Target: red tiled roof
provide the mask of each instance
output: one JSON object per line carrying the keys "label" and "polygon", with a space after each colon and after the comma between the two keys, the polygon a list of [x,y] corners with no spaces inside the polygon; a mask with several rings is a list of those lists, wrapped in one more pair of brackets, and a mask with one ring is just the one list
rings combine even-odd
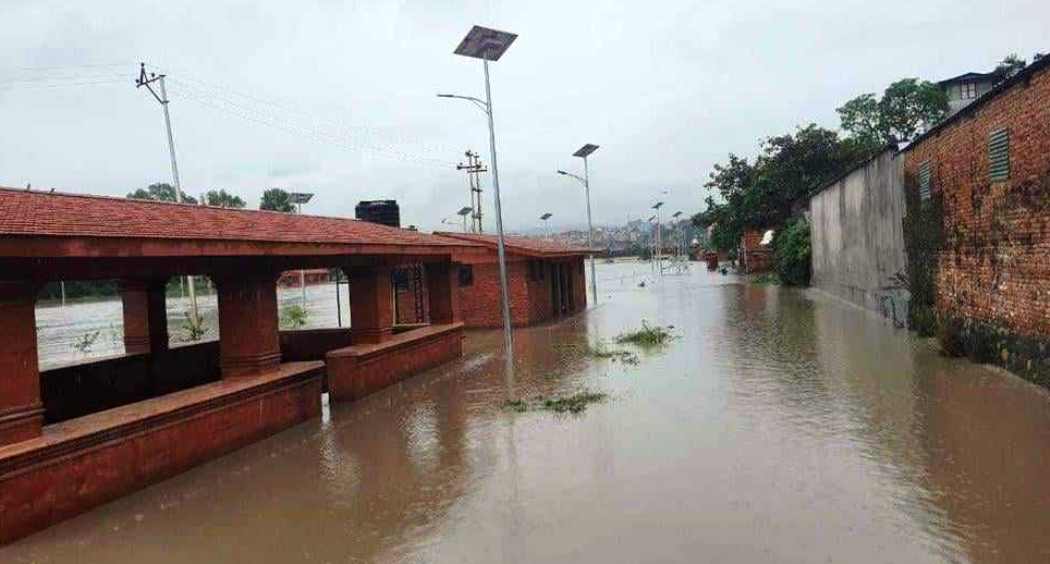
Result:
{"label": "red tiled roof", "polygon": [[163,240],[228,241],[268,243],[452,247],[467,246],[460,242],[419,232],[370,223],[353,219],[302,215],[265,211],[231,209],[110,197],[42,192],[0,187],[0,235],[93,238],[123,238]]}
{"label": "red tiled roof", "polygon": [[[589,250],[585,247],[571,245],[560,241],[543,239],[521,236],[505,235],[504,240],[508,251],[535,256],[568,256],[589,254]],[[481,244],[494,249],[497,245],[497,235],[447,232],[436,232],[435,235]]]}

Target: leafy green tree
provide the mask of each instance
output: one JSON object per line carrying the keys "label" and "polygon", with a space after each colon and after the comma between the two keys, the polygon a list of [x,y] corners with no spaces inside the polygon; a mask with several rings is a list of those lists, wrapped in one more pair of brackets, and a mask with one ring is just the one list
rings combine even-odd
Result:
{"label": "leafy green tree", "polygon": [[260,209],[289,213],[295,211],[295,207],[291,202],[290,196],[288,192],[279,188],[272,188],[265,191],[262,196],[260,204]]}
{"label": "leafy green tree", "polygon": [[947,95],[938,85],[914,78],[905,78],[892,83],[884,92],[882,97],[878,98],[872,93],[863,94],[848,101],[838,109],[843,131],[847,131],[857,144],[868,150],[880,145],[909,143],[929,127],[943,120],[948,114],[949,109]]}
{"label": "leafy green tree", "polygon": [[867,156],[866,146],[840,139],[836,132],[810,124],[793,133],[772,137],[763,141],[761,154],[752,163],[731,153],[727,164],[716,164],[705,187],[715,193],[706,198],[707,208],[693,218],[694,225],[703,228],[713,226],[710,243],[715,249],[727,251],[736,247],[744,230],[751,229],[775,228],[797,214],[800,208],[816,190],[850,166]]}
{"label": "leafy green tree", "polygon": [[1015,53],[1011,53],[1001,60],[993,72],[998,75],[1000,81],[1010,78],[1026,67],[1026,60],[1022,58]]}
{"label": "leafy green tree", "polygon": [[205,194],[205,198],[207,205],[216,207],[229,208],[245,208],[246,202],[240,197],[227,192],[223,189],[217,190],[212,189]]}
{"label": "leafy green tree", "polygon": [[[155,183],[150,185],[145,189],[138,189],[127,194],[127,198],[134,199],[157,201],[173,202],[177,201],[175,188],[171,185],[166,183]],[[196,204],[197,200],[182,191],[182,199],[184,203]]]}

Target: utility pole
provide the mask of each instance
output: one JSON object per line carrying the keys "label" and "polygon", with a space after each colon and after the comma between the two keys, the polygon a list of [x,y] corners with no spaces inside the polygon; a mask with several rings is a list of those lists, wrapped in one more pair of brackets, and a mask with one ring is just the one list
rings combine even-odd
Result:
{"label": "utility pole", "polygon": [[[137,88],[145,86],[162,107],[165,120],[176,202],[182,204],[183,200],[180,179],[177,165],[176,154],[168,106],[169,102],[166,91],[164,74],[158,75],[151,73],[147,76],[144,63],[140,63],[140,74],[135,83]],[[192,321],[193,325],[198,325],[200,321],[193,276],[187,274],[186,279],[189,292]],[[151,85],[157,82],[159,93],[155,91]]]}
{"label": "utility pole", "polygon": [[471,231],[475,233],[483,233],[482,219],[481,198],[482,190],[480,180],[480,173],[488,170],[482,163],[478,154],[468,149],[465,153],[467,160],[467,164],[460,163],[456,165],[457,170],[464,170],[467,174],[470,193],[470,206],[473,211],[471,215]]}

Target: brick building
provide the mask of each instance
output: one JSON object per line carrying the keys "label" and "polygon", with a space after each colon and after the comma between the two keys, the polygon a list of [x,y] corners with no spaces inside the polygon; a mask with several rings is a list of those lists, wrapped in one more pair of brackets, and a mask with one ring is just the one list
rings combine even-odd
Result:
{"label": "brick building", "polygon": [[771,239],[763,245],[763,241],[766,237],[767,230],[761,229],[755,230],[746,230],[741,238],[738,254],[738,264],[743,273],[749,274],[769,272],[773,267],[773,253]]}
{"label": "brick building", "polygon": [[[348,219],[0,188],[0,545],[321,414],[321,390],[327,388],[331,402],[354,400],[462,354],[463,324],[458,318],[459,276],[452,255],[468,261],[486,250],[468,242]],[[39,366],[36,309],[39,287],[54,280],[118,280],[122,299],[124,355],[42,370]],[[352,326],[282,332],[278,326],[277,283],[282,271],[340,269],[346,276]],[[218,340],[171,347],[165,290],[170,277],[206,275],[217,287]],[[421,265],[427,323],[398,327],[394,310],[393,271],[408,265]]]}
{"label": "brick building", "polygon": [[976,360],[998,363],[1030,379],[1050,384],[1050,223],[1050,57],[1044,57],[1002,83],[923,135],[903,151],[905,188],[909,195],[908,215],[939,209],[942,220],[930,222],[941,231],[935,257],[933,307],[942,329],[949,328],[953,345]]}
{"label": "brick building", "polygon": [[[561,242],[514,236],[505,236],[512,322],[516,326],[526,326],[584,310],[587,302],[584,260],[588,249],[568,245]],[[462,318],[467,327],[497,327],[502,326],[500,300],[499,271],[496,252],[497,242],[495,235],[451,233],[437,233],[442,236],[473,243],[487,249],[486,255],[454,255],[452,259],[460,264],[459,293]]]}

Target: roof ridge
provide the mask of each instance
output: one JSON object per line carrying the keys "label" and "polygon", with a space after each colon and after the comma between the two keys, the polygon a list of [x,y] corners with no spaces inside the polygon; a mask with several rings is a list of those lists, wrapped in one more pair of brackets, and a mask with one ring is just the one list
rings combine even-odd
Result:
{"label": "roof ridge", "polygon": [[93,194],[57,191],[47,191],[4,186],[0,185],[0,193],[9,192],[15,194],[29,194],[38,196],[79,198],[97,200],[148,205],[156,205],[179,206],[194,209],[219,210],[227,212],[274,214],[283,216],[292,215],[304,218],[315,218],[357,222],[391,229],[408,230],[405,228],[370,222],[356,218],[330,215],[300,214],[293,214],[271,210],[224,207],[184,202],[175,202],[124,197],[112,195]]}

